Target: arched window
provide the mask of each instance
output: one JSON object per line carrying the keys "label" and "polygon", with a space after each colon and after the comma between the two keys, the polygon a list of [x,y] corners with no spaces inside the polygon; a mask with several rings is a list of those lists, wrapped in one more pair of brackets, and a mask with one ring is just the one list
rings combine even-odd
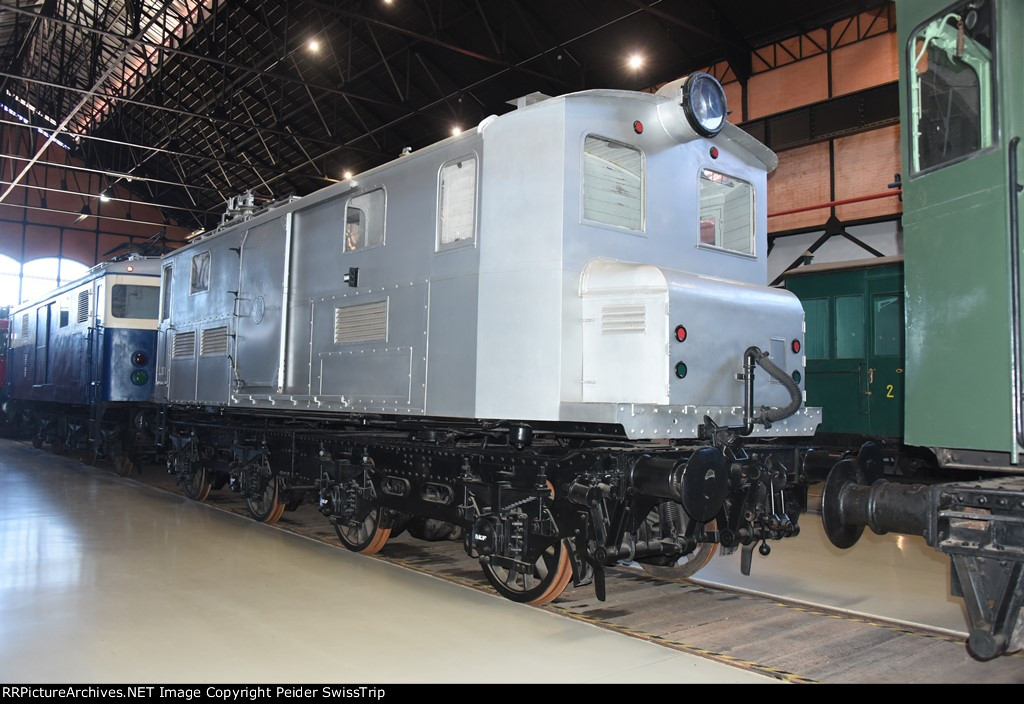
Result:
{"label": "arched window", "polygon": [[20,274],[21,264],[15,259],[5,255],[0,255],[0,308],[19,304]]}
{"label": "arched window", "polygon": [[52,289],[81,277],[87,272],[89,267],[76,261],[65,258],[48,257],[32,260],[24,264],[22,273],[21,302],[31,300],[42,296]]}

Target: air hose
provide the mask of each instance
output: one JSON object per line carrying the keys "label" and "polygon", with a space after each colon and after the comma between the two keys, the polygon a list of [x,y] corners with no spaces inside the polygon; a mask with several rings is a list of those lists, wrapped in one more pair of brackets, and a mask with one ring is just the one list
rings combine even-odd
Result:
{"label": "air hose", "polygon": [[773,408],[763,407],[761,417],[757,420],[767,425],[782,420],[791,416],[799,409],[802,402],[802,395],[798,386],[791,376],[769,359],[768,353],[762,352],[754,357],[756,364],[785,387],[790,394],[790,404],[780,408]]}

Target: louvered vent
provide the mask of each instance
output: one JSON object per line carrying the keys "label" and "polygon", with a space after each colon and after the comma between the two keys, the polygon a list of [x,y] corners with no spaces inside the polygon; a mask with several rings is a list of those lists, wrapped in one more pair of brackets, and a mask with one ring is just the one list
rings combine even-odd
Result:
{"label": "louvered vent", "polygon": [[226,356],[228,352],[228,333],[227,326],[202,330],[200,350],[200,357]]}
{"label": "louvered vent", "polygon": [[387,341],[388,307],[388,300],[378,302],[344,307],[335,308],[335,329],[334,338],[335,344],[376,341]]}
{"label": "louvered vent", "polygon": [[21,323],[21,339],[27,339],[29,332],[29,316],[27,313],[23,315]]}
{"label": "louvered vent", "polygon": [[624,334],[633,333],[644,334],[646,330],[646,305],[605,305],[602,311],[602,334]]}
{"label": "louvered vent", "polygon": [[82,323],[88,321],[89,311],[89,291],[81,291],[78,296],[77,314],[76,321],[78,323]]}
{"label": "louvered vent", "polygon": [[172,346],[172,358],[190,358],[195,356],[195,331],[177,333],[174,336]]}

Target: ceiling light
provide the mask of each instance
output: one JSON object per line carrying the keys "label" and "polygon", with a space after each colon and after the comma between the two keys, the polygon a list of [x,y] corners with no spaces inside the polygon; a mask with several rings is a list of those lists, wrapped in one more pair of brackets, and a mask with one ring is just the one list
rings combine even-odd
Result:
{"label": "ceiling light", "polygon": [[351,171],[346,170],[343,174],[343,179],[347,180],[351,179],[353,175]]}
{"label": "ceiling light", "polygon": [[99,197],[101,202],[109,202],[111,199],[109,195],[105,192],[102,192]]}
{"label": "ceiling light", "polygon": [[316,39],[310,39],[306,47],[312,52],[318,52],[320,49],[320,42]]}
{"label": "ceiling light", "polygon": [[628,61],[628,65],[631,69],[636,70],[642,67],[644,63],[644,58],[639,54],[634,54],[629,57]]}
{"label": "ceiling light", "polygon": [[461,134],[462,130],[460,126],[456,126],[452,128],[451,133],[454,136]]}

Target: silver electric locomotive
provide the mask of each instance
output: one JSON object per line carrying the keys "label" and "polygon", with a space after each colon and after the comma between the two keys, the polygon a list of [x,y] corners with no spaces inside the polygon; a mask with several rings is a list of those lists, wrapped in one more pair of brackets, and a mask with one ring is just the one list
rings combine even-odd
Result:
{"label": "silver electric locomotive", "polygon": [[307,498],[315,498],[348,548],[375,553],[400,528],[427,539],[461,537],[500,593],[537,604],[555,598],[570,582],[603,584],[603,568],[624,558],[688,573],[703,564],[717,544],[747,551],[767,539],[794,535],[803,502],[791,451],[770,439],[811,436],[821,411],[802,407],[803,311],[795,295],[766,286],[766,176],[778,162],[771,151],[725,120],[725,95],[715,78],[698,72],[653,94],[601,90],[556,97],[527,96],[512,113],[303,198],[240,216],[164,258],[156,383],[169,469],[194,499],[225,483],[243,494],[254,517],[272,522]]}

